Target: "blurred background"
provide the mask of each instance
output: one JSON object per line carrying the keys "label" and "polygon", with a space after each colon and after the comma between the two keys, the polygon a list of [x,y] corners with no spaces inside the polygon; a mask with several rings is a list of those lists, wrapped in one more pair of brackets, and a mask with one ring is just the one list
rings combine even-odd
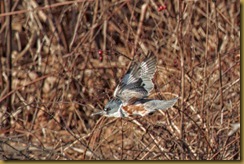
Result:
{"label": "blurred background", "polygon": [[[76,0],[72,1],[60,0],[2,0],[0,4],[0,142],[0,159],[4,160],[15,159],[28,160],[32,159],[41,160],[214,160],[240,160],[240,133],[238,128],[240,124],[240,1],[236,0],[180,0],[144,0],[140,1],[126,0],[119,1],[107,0]],[[91,116],[91,113],[100,111],[112,96],[116,85],[127,70],[131,62],[143,60],[149,50],[157,56],[157,71],[154,78],[155,87],[150,97],[158,99],[170,99],[178,96],[179,100],[175,106],[165,111],[160,111],[145,117],[119,118],[110,118],[98,116]]]}

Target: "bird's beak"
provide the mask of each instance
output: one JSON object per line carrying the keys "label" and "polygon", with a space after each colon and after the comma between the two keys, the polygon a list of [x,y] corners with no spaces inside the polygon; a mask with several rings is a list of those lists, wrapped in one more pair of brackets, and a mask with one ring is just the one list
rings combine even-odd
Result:
{"label": "bird's beak", "polygon": [[92,113],[91,116],[98,115],[103,115],[107,113],[104,111],[98,111],[100,112]]}

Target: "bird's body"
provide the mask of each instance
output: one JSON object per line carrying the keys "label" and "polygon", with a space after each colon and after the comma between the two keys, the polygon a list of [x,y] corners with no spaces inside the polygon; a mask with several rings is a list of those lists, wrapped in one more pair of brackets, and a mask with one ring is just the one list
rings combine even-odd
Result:
{"label": "bird's body", "polygon": [[163,110],[172,107],[176,102],[179,98],[175,98],[170,100],[164,100],[146,99],[154,87],[152,79],[155,73],[156,67],[156,63],[157,61],[155,55],[150,55],[145,58],[145,60],[138,64],[134,62],[130,67],[116,88],[113,95],[114,96],[105,106],[104,110],[94,114],[99,114],[104,115],[108,117],[127,117],[131,115],[136,115],[145,116],[158,110]]}

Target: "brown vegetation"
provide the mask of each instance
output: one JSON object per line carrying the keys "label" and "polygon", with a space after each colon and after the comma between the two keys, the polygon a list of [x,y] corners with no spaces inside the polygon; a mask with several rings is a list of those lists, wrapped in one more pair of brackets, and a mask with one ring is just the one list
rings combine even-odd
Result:
{"label": "brown vegetation", "polygon": [[[30,0],[26,1],[12,0],[0,1],[0,108],[0,159],[22,159],[59,160],[63,159],[76,160],[104,159],[135,160],[240,160],[240,131],[231,131],[231,127],[240,124],[240,2],[236,0],[198,1],[188,0],[142,1],[76,0],[72,1],[60,0]],[[154,79],[155,88],[151,96],[160,99],[168,99],[179,96],[179,101],[173,108],[144,117],[122,118],[92,117],[91,113],[96,112],[103,109],[104,105],[112,96],[113,90],[132,60],[141,60],[150,49],[158,58],[157,72]]]}

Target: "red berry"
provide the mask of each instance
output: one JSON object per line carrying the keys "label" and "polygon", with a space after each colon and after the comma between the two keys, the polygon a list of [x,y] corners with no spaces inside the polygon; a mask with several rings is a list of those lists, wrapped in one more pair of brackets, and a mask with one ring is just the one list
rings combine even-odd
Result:
{"label": "red berry", "polygon": [[101,51],[100,49],[98,52],[99,55],[102,55],[103,53],[102,49]]}
{"label": "red berry", "polygon": [[103,56],[99,56],[99,60],[102,61],[103,61]]}
{"label": "red berry", "polygon": [[103,51],[101,50],[98,51],[99,56],[99,60],[102,61],[103,59]]}
{"label": "red berry", "polygon": [[161,11],[166,9],[167,8],[166,5],[162,5],[158,7],[158,11]]}
{"label": "red berry", "polygon": [[177,60],[174,60],[174,66],[178,66]]}

